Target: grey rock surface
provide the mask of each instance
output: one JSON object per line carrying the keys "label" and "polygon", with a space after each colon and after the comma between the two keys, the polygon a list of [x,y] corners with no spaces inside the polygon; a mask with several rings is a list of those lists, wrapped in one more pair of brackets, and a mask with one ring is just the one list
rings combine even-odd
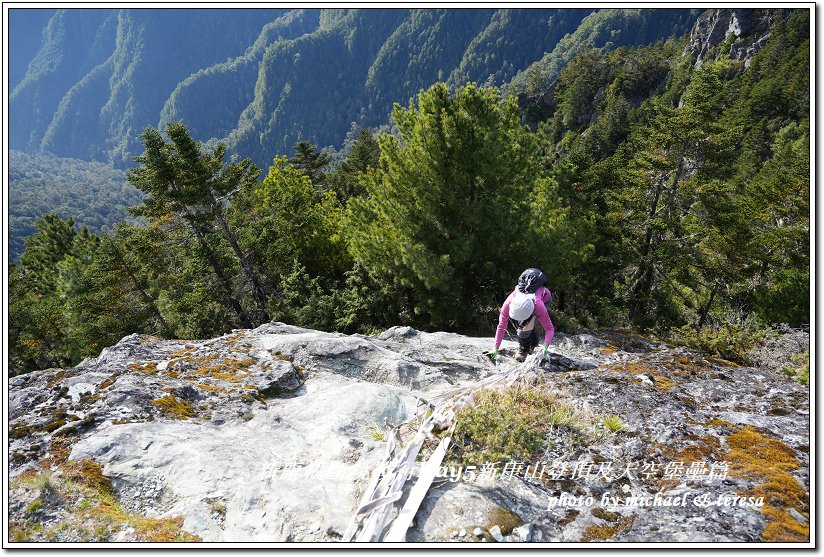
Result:
{"label": "grey rock surface", "polygon": [[[132,335],[71,369],[39,370],[9,380],[10,466],[12,480],[31,469],[48,467],[58,441],[70,441],[71,460],[90,459],[102,465],[123,508],[146,517],[183,517],[183,529],[205,541],[256,542],[336,541],[343,535],[374,468],[380,460],[391,428],[415,417],[421,402],[513,366],[518,344],[506,339],[497,367],[484,354],[493,340],[395,327],[375,336],[326,333],[274,323],[209,340],[187,341]],[[746,435],[786,454],[784,470],[807,498],[775,509],[802,527],[809,521],[809,389],[768,367],[743,368],[627,332],[604,332],[556,337],[549,360],[526,374],[531,387],[552,390],[577,409],[598,418],[600,432],[587,444],[564,427],[547,427],[547,449],[540,462],[526,463],[514,473],[475,480],[436,477],[407,535],[407,542],[500,542],[657,541],[760,541],[770,521],[761,508],[729,504],[695,505],[695,497],[731,499],[761,490],[770,478],[758,470],[734,451],[736,436]],[[15,489],[10,498],[11,520],[23,519],[38,494]],[[713,479],[683,473],[692,463],[719,464],[729,460],[729,474]],[[783,340],[787,353],[805,347],[802,339]],[[689,505],[655,505],[657,499],[689,501]],[[132,539],[126,530],[114,533],[111,541]],[[680,462],[682,474],[664,474]]]}

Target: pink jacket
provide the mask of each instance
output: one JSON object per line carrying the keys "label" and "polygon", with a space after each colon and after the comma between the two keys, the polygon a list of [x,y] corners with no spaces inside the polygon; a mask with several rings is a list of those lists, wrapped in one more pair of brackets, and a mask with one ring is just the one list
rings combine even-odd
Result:
{"label": "pink jacket", "polygon": [[[534,304],[535,306],[534,313],[545,330],[545,334],[544,343],[549,345],[554,335],[554,328],[545,305],[551,299],[551,292],[545,287],[540,287],[535,294]],[[507,328],[509,317],[509,310],[510,304],[517,289],[514,289],[509,295],[500,310],[499,321],[496,332],[495,341],[495,349],[499,348]]]}

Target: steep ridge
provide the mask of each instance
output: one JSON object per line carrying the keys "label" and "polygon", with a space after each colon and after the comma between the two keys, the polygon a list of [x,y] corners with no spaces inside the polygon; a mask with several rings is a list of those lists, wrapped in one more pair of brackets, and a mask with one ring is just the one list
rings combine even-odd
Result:
{"label": "steep ridge", "polygon": [[10,90],[14,89],[23,78],[30,63],[41,47],[43,31],[54,13],[54,9],[18,9],[9,9],[8,45],[9,55],[8,61],[9,65],[8,81]]}
{"label": "steep ridge", "polygon": [[591,14],[585,18],[574,32],[562,38],[553,49],[536,62],[517,74],[511,81],[510,88],[512,93],[527,92],[531,94],[538,94],[546,87],[556,80],[562,68],[583,48],[603,48],[610,50],[623,46],[642,46],[666,40],[671,37],[679,38],[690,30],[698,17],[700,11],[687,9],[604,9]]}
{"label": "steep ridge", "polygon": [[139,151],[138,135],[145,126],[156,124],[164,103],[178,83],[201,68],[240,54],[255,40],[264,24],[283,14],[285,10],[87,10],[61,9],[52,18],[44,35],[44,44],[31,64],[25,77],[11,94],[11,113],[12,147],[26,151],[42,150],[65,156],[125,164]]}
{"label": "steep ridge", "polygon": [[289,154],[296,140],[308,139],[321,146],[340,146],[353,121],[362,128],[385,125],[394,102],[402,103],[437,80],[457,86],[468,81],[504,85],[515,76],[515,90],[522,88],[517,74],[546,54],[540,74],[547,78],[546,64],[558,71],[582,45],[613,47],[648,43],[686,32],[698,14],[688,10],[612,10],[554,9],[379,9],[357,10],[92,10],[61,9],[50,20],[40,49],[11,97],[12,148],[28,152],[49,151],[59,155],[129,166],[141,149],[137,137],[144,127],[179,120],[187,124],[199,141],[226,139],[233,151],[265,167],[276,154]]}
{"label": "steep ridge", "polygon": [[[212,138],[225,137],[236,127],[242,111],[252,102],[260,63],[265,52],[274,42],[291,40],[316,29],[319,23],[319,10],[298,9],[290,11],[272,22],[265,25],[257,39],[243,55],[200,70],[180,82],[167,100],[160,115],[159,129],[165,129],[167,122],[186,122],[193,137],[206,141]],[[203,119],[200,114],[204,106],[210,106],[209,119]]]}
{"label": "steep ridge", "polygon": [[[407,443],[409,426],[396,427],[423,414],[427,400],[495,373],[496,369],[481,353],[491,340],[396,327],[376,336],[343,336],[274,323],[205,341],[164,340],[135,334],[72,369],[37,371],[10,379],[10,520],[12,540],[95,541],[333,541],[341,538],[389,434]],[[809,391],[769,368],[744,368],[626,332],[605,331],[595,335],[556,336],[549,361],[529,372],[526,383],[514,388],[555,397],[575,420],[547,426],[541,462],[499,462],[495,473],[480,477],[481,461],[470,476],[455,459],[441,470],[418,513],[406,541],[656,541],[661,542],[800,541],[809,536]],[[516,343],[506,340],[500,369],[511,366]],[[810,343],[806,332],[788,334],[789,343]],[[98,485],[97,493],[81,486]]]}
{"label": "steep ridge", "polygon": [[9,102],[10,148],[31,152],[40,150],[42,139],[64,95],[89,72],[107,59],[115,45],[117,28],[117,16],[113,10],[59,10],[52,16],[43,32],[42,44],[29,66],[21,82],[11,91]]}

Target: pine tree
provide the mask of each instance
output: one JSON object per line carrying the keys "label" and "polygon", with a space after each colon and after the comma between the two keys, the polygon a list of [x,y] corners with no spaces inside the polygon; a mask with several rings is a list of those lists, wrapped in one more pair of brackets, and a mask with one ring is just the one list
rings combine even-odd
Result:
{"label": "pine tree", "polygon": [[[214,272],[230,306],[244,327],[251,327],[253,323],[269,320],[266,305],[268,295],[256,271],[238,243],[235,233],[229,227],[225,217],[225,203],[240,187],[256,181],[260,170],[248,159],[238,162],[224,163],[225,145],[219,144],[212,153],[205,153],[200,145],[192,139],[186,127],[172,122],[166,129],[172,143],[166,143],[159,131],[148,127],[142,135],[145,153],[135,159],[141,166],[128,172],[128,179],[134,186],[148,194],[142,205],[132,210],[136,214],[151,219],[162,218],[170,214],[178,215],[190,228],[197,240],[201,254]],[[232,277],[228,275],[208,237],[213,231],[217,232],[228,245],[248,282],[257,308],[257,316],[253,319],[242,305],[232,286]]]}
{"label": "pine tree", "polygon": [[312,184],[317,185],[323,184],[325,180],[325,175],[323,171],[328,165],[330,161],[330,156],[326,153],[320,152],[315,145],[308,141],[304,140],[300,140],[294,145],[295,155],[288,162],[309,177]]}
{"label": "pine tree", "polygon": [[365,190],[360,181],[359,175],[367,172],[372,168],[378,168],[380,157],[380,147],[377,141],[369,129],[361,129],[358,133],[349,153],[345,160],[335,167],[326,177],[326,181],[330,189],[336,192],[341,202],[346,203],[348,199],[365,194]]}
{"label": "pine tree", "polygon": [[393,118],[401,137],[379,136],[381,151],[380,165],[362,176],[367,194],[348,203],[348,231],[354,256],[373,275],[414,290],[416,319],[424,326],[478,329],[478,315],[501,303],[502,294],[526,266],[539,266],[554,277],[576,256],[560,238],[571,238],[565,211],[561,208],[554,182],[543,175],[537,162],[537,145],[534,137],[521,123],[515,100],[501,101],[499,90],[468,85],[452,96],[446,86],[440,83],[419,94],[416,105],[394,107]]}

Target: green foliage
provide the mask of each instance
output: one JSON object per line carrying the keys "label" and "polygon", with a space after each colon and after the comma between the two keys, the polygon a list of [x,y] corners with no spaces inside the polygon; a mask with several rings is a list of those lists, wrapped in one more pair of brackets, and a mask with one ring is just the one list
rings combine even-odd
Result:
{"label": "green foliage", "polygon": [[[13,374],[44,367],[67,366],[132,332],[201,339],[276,319],[311,328],[367,333],[400,324],[478,334],[491,333],[504,294],[524,268],[537,265],[548,275],[555,298],[550,311],[559,331],[603,325],[648,328],[704,351],[743,363],[761,333],[759,323],[808,324],[810,301],[810,198],[809,11],[795,9],[752,12],[758,20],[752,35],[727,41],[707,52],[698,69],[685,41],[675,38],[648,48],[618,47],[666,37],[660,29],[638,30],[658,10],[602,10],[586,20],[579,34],[561,40],[554,85],[547,89],[539,67],[530,78],[541,99],[503,97],[495,87],[434,85],[392,113],[394,127],[376,134],[360,125],[383,123],[385,105],[367,102],[361,93],[364,76],[376,87],[402,64],[422,73],[394,72],[384,93],[396,98],[424,76],[446,74],[458,61],[454,44],[464,43],[460,74],[489,70],[490,84],[513,69],[506,61],[480,55],[486,46],[499,40],[514,48],[504,34],[526,15],[519,10],[478,10],[463,22],[445,11],[397,10],[376,15],[363,10],[325,11],[319,29],[298,38],[277,38],[271,26],[246,61],[226,62],[235,70],[261,58],[255,96],[227,143],[199,144],[182,123],[143,132],[144,151],[127,177],[145,196],[133,213],[146,219],[139,224],[100,225],[101,237],[77,226],[137,193],[108,169],[58,161],[54,172],[39,158],[14,157],[12,186],[55,183],[38,191],[59,196],[64,183],[89,182],[97,199],[74,219],[48,215],[36,221],[17,265],[9,267],[9,371]],[[275,147],[284,150],[301,137],[293,159],[277,156],[262,181],[251,159],[225,161],[231,147],[258,158]],[[295,123],[308,114],[307,127],[351,130],[345,145],[332,160],[321,136]],[[408,45],[428,45],[447,30],[456,33],[454,42],[414,58]],[[309,70],[336,83],[331,100],[302,78]],[[731,55],[768,32],[767,41],[747,65]],[[18,190],[25,219],[37,218],[42,208]],[[69,188],[67,208],[89,201]],[[533,133],[521,123],[542,115],[548,116]],[[114,62],[127,74],[129,57],[121,49]],[[696,14],[671,9],[678,26]],[[123,33],[141,27],[124,12]],[[515,445],[537,446],[524,429]],[[110,147],[121,155],[128,142],[116,141]]]}
{"label": "green foliage", "polygon": [[671,341],[677,344],[687,346],[705,354],[717,356],[731,361],[746,365],[752,364],[751,353],[755,347],[759,346],[765,337],[766,329],[756,322],[751,321],[743,323],[726,323],[718,327],[704,327],[698,330],[687,325],[671,331]]}
{"label": "green foliage", "polygon": [[371,169],[378,167],[380,158],[380,147],[377,140],[369,129],[360,129],[350,144],[343,145],[348,151],[344,160],[335,166],[325,178],[329,188],[337,194],[339,199],[345,203],[349,198],[359,196],[365,193],[360,177]]}
{"label": "green foliage", "polygon": [[792,357],[793,363],[799,367],[783,366],[779,371],[803,384],[809,384],[810,366],[810,352],[808,348],[803,354],[797,354]]}
{"label": "green foliage", "polygon": [[35,232],[34,221],[51,212],[65,218],[72,217],[75,222],[89,227],[90,231],[96,233],[112,229],[116,223],[127,218],[127,207],[140,203],[141,193],[127,183],[125,174],[104,164],[56,157],[44,154],[30,155],[17,151],[9,151],[9,260],[17,262],[23,250],[24,239]]}
{"label": "green foliage", "polygon": [[313,188],[311,178],[294,166],[288,166],[286,157],[279,157],[273,162],[263,182],[250,182],[239,191],[231,210],[230,221],[242,231],[239,240],[244,250],[248,251],[258,267],[263,270],[274,287],[280,278],[292,272],[295,259],[305,267],[310,276],[325,279],[341,278],[349,265],[341,230],[342,209],[334,193]]}
{"label": "green foliage", "polygon": [[596,48],[608,51],[622,46],[645,45],[665,40],[672,36],[679,37],[688,32],[698,15],[698,10],[674,9],[602,9],[589,14],[574,31],[560,39],[551,51],[547,51],[542,58],[517,74],[512,80],[511,87],[513,91],[524,92],[537,98],[546,93],[549,87],[558,77],[562,69],[574,58],[587,48]]}
{"label": "green foliage", "polygon": [[273,320],[285,322],[303,327],[321,330],[335,330],[336,300],[334,293],[325,292],[318,277],[313,277],[307,274],[305,268],[295,262],[292,272],[283,276],[277,294],[272,296],[269,301],[269,310]]}
{"label": "green foliage", "polygon": [[[407,108],[396,105],[393,117],[401,137],[380,136],[381,165],[362,176],[368,195],[350,200],[347,209],[347,230],[354,256],[374,276],[386,277],[399,286],[410,287],[414,293],[413,309],[417,323],[434,327],[468,327],[475,321],[475,308],[499,303],[500,291],[527,266],[540,266],[554,275],[563,273],[564,263],[559,252],[573,242],[566,212],[560,205],[553,180],[545,177],[536,164],[534,138],[521,126],[514,101],[501,102],[497,89],[467,85],[452,96],[442,83],[420,93],[417,108],[413,103]],[[575,252],[570,248],[566,262],[572,262]]]}
{"label": "green foliage", "polygon": [[385,434],[381,431],[380,427],[374,424],[367,429],[367,433],[368,437],[376,441],[383,441],[385,438]]}
{"label": "green foliage", "polygon": [[[220,144],[211,152],[205,152],[204,147],[193,139],[184,125],[174,123],[168,125],[166,130],[172,142],[167,143],[158,130],[147,128],[142,136],[146,153],[134,159],[143,166],[128,171],[128,178],[133,185],[148,194],[141,205],[132,209],[134,214],[156,221],[170,217],[175,217],[186,223],[197,241],[197,253],[213,272],[225,294],[226,304],[236,315],[241,326],[251,327],[254,320],[267,321],[266,300],[268,295],[257,272],[240,246],[236,234],[227,223],[225,200],[241,189],[255,187],[260,170],[249,159],[224,163],[226,145]],[[239,267],[256,307],[255,313],[247,310],[233,287],[227,268],[226,254],[231,254],[228,259]]]}
{"label": "green foliage", "polygon": [[9,371],[13,375],[32,369],[51,367],[62,367],[72,362],[68,354],[66,335],[67,329],[61,294],[62,287],[59,266],[65,260],[87,256],[94,249],[97,239],[84,228],[82,232],[78,233],[71,218],[64,220],[50,214],[35,221],[37,233],[27,239],[26,246],[20,265],[12,265],[9,274]]}
{"label": "green foliage", "polygon": [[589,326],[623,324],[657,329],[661,333],[683,326],[719,328],[732,312],[768,322],[787,322],[797,325],[809,322],[809,57],[808,12],[804,10],[770,11],[774,23],[765,45],[746,68],[743,62],[731,59],[729,55],[767,33],[766,14],[754,11],[753,17],[762,18],[751,34],[706,54],[698,70],[685,52],[686,42],[669,41],[658,47],[593,51],[580,46],[578,55],[562,71],[547,104],[554,112],[539,130],[546,167],[558,183],[559,193],[583,227],[593,248],[591,257],[573,275],[563,310]]}
{"label": "green foliage", "polygon": [[621,420],[619,416],[611,415],[601,417],[601,422],[604,427],[608,430],[614,432],[618,432],[624,429],[624,425]]}
{"label": "green foliage", "polygon": [[310,142],[305,140],[300,140],[294,145],[295,154],[288,162],[309,177],[312,184],[320,184],[324,182],[325,175],[323,171],[330,162],[330,157],[327,153],[319,152],[316,146]]}

